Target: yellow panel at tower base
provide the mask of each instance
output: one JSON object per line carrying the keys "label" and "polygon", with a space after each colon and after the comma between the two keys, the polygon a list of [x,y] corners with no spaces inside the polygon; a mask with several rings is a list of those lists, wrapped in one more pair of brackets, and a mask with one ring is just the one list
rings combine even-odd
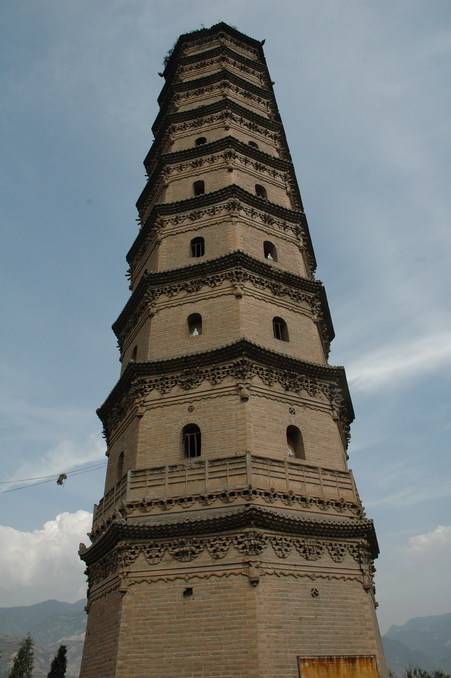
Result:
{"label": "yellow panel at tower base", "polygon": [[375,656],[323,656],[321,657],[298,657],[300,678],[378,678]]}

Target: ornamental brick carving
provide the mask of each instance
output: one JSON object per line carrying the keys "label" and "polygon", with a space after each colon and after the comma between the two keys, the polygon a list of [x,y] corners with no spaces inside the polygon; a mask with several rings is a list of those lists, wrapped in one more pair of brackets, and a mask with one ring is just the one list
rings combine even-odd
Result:
{"label": "ornamental brick carving", "polygon": [[321,302],[318,293],[311,293],[300,290],[268,277],[251,272],[243,268],[236,268],[194,279],[182,280],[176,283],[154,287],[149,287],[141,301],[130,315],[126,323],[118,334],[119,347],[123,347],[129,335],[140,321],[144,317],[153,315],[156,301],[163,295],[169,298],[174,298],[182,294],[194,294],[198,292],[204,287],[214,289],[227,282],[238,287],[243,295],[243,285],[249,284],[258,289],[266,291],[278,298],[287,298],[295,304],[305,303],[309,305],[312,314],[312,318],[318,322],[324,342],[329,348],[330,340]]}
{"label": "ornamental brick carving", "polygon": [[295,547],[298,552],[301,556],[307,560],[312,561],[318,560],[322,556],[324,552],[324,545],[320,542],[312,540],[299,540],[295,542]]}
{"label": "ornamental brick carving", "polygon": [[189,563],[196,559],[203,553],[207,553],[214,560],[223,560],[232,548],[242,556],[247,557],[261,556],[269,546],[280,560],[286,560],[295,550],[304,561],[316,561],[327,556],[335,563],[342,563],[347,555],[358,561],[366,583],[371,581],[373,570],[372,561],[367,548],[363,543],[352,543],[314,539],[304,539],[266,534],[253,529],[242,534],[210,537],[195,537],[146,543],[122,544],[107,556],[88,568],[91,587],[118,570],[118,556],[122,555],[122,568],[128,570],[129,575],[134,562],[141,553],[150,565],[160,564],[165,554],[179,562]]}
{"label": "ornamental brick carving", "polygon": [[247,65],[227,54],[222,53],[220,55],[194,63],[182,65],[177,69],[177,79],[180,80],[180,77],[186,74],[190,74],[219,65],[222,67],[226,66],[230,66],[254,78],[264,84],[266,80],[264,73],[263,72]]}
{"label": "ornamental brick carving", "polygon": [[318,398],[330,403],[334,411],[343,421],[343,428],[348,429],[349,424],[346,420],[343,396],[335,385],[296,373],[261,365],[246,358],[242,358],[218,367],[200,367],[195,370],[186,370],[176,374],[153,377],[140,377],[135,380],[127,392],[112,408],[104,418],[104,431],[107,441],[114,430],[131,408],[141,402],[154,390],[158,391],[161,395],[165,395],[177,387],[184,391],[188,391],[204,382],[214,385],[220,383],[227,377],[231,377],[236,380],[249,382],[254,377],[259,377],[266,386],[271,387],[278,383],[287,391],[300,394],[304,391],[312,398]]}
{"label": "ornamental brick carving", "polygon": [[[258,227],[259,223],[264,227],[269,226],[284,233],[291,233],[300,243],[303,248],[304,236],[301,224],[303,217],[300,213],[298,222],[289,222],[285,219],[278,218],[264,211],[248,205],[238,200],[231,200],[203,208],[194,209],[180,212],[174,215],[160,217],[159,226],[160,230],[164,228],[181,226],[187,223],[192,223],[204,218],[225,215],[234,215],[247,218],[253,222],[254,227]],[[133,253],[133,257],[129,262],[133,269],[148,249],[150,242],[155,236],[153,225],[141,241],[139,247]],[[313,272],[315,266],[311,268]]]}

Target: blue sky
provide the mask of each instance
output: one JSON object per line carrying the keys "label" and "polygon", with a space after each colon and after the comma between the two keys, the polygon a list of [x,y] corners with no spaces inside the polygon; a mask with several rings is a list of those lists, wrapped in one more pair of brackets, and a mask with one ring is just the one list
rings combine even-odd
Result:
{"label": "blue sky", "polygon": [[[120,365],[111,326],[128,298],[125,255],[136,234],[134,204],[145,182],[142,161],[152,141],[150,126],[156,116],[162,59],[180,34],[223,19],[254,38],[266,39],[265,52],[297,174],[318,261],[318,277],[325,283],[336,332],[330,362],[346,366],[356,414],[349,457],[368,516],[374,518],[381,548],[376,583],[382,629],[415,616],[451,612],[450,417],[451,317],[450,313],[451,209],[451,3],[447,0],[279,0],[184,1],[180,0],[5,0],[0,6],[0,81],[2,96],[0,179],[2,358],[0,369],[1,445],[0,606],[30,604],[51,597],[73,601],[84,594],[83,568],[76,555],[78,541],[85,541],[93,505],[102,496],[105,447],[95,412],[117,380]],[[24,479],[38,477],[50,482],[22,489]],[[57,487],[55,477],[63,471],[69,474],[64,487]]]}

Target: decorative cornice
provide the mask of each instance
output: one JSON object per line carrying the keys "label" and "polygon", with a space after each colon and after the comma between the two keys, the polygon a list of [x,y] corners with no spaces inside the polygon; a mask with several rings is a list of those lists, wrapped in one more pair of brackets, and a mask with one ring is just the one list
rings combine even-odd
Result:
{"label": "decorative cornice", "polygon": [[240,77],[223,67],[221,70],[213,74],[185,82],[172,83],[166,93],[165,101],[162,105],[152,128],[158,130],[165,116],[170,112],[170,108],[174,103],[220,90],[224,93],[233,92],[261,107],[275,120],[280,120],[277,107],[272,89],[260,87]]}
{"label": "decorative cornice", "polygon": [[157,100],[160,105],[166,97],[166,92],[173,82],[171,81],[180,79],[180,74],[194,72],[208,66],[216,64],[231,63],[245,73],[266,81],[267,77],[267,70],[264,64],[256,60],[250,59],[235,51],[225,44],[223,44],[209,50],[195,54],[182,56],[178,59],[176,68],[173,71],[172,78],[167,78],[163,87]]}
{"label": "decorative cornice", "polygon": [[307,392],[310,397],[322,397],[327,399],[336,414],[341,419],[345,437],[349,432],[349,426],[354,416],[344,368],[307,362],[272,351],[243,339],[234,343],[214,350],[189,354],[170,359],[146,362],[129,362],[118,382],[97,413],[103,423],[107,440],[117,424],[132,407],[143,401],[154,389],[165,395],[176,386],[186,391],[199,386],[202,382],[207,381],[212,384],[218,384],[229,376],[243,383],[258,376],[268,387],[278,383],[287,391],[296,393]]}
{"label": "decorative cornice", "polygon": [[218,258],[180,268],[156,273],[148,273],[143,276],[113,327],[121,349],[126,338],[139,319],[162,294],[172,298],[181,293],[192,293],[200,290],[203,286],[216,287],[226,280],[233,284],[251,283],[255,287],[266,290],[277,297],[285,297],[296,303],[303,302],[308,303],[320,327],[323,340],[327,350],[334,336],[334,332],[324,287],[320,281],[308,279],[280,269],[273,265],[255,258],[241,251],[236,251]]}
{"label": "decorative cornice", "polygon": [[[179,214],[183,212],[187,212],[203,207],[216,204],[229,198],[234,197],[257,209],[285,220],[289,222],[298,224],[305,219],[304,213],[300,210],[292,210],[258,197],[235,184],[232,184],[216,191],[209,192],[195,197],[170,203],[162,203],[155,205],[143,226],[138,238],[149,223],[154,224],[157,216],[165,216]],[[195,220],[195,216],[190,216],[190,220]]]}
{"label": "decorative cornice", "polygon": [[[89,583],[92,587],[112,575],[118,575],[122,581],[135,574],[131,570],[138,557],[142,556],[149,566],[159,565],[165,556],[180,563],[190,563],[203,554],[208,555],[212,561],[220,561],[226,558],[232,549],[250,560],[245,561],[252,570],[245,573],[250,574],[255,584],[259,581],[263,568],[260,558],[264,558],[266,549],[270,546],[278,559],[285,560],[295,553],[301,561],[314,562],[327,557],[334,563],[342,564],[348,555],[359,565],[357,577],[363,572],[372,585],[372,571],[371,556],[367,541],[343,541],[308,538],[296,538],[271,534],[252,529],[241,533],[224,536],[195,537],[141,542],[120,541],[114,549],[88,566]],[[142,581],[142,570],[137,581]]]}
{"label": "decorative cornice", "polygon": [[[373,522],[367,519],[343,519],[325,520],[297,515],[259,507],[240,507],[228,511],[216,512],[200,517],[184,517],[172,520],[152,520],[142,524],[123,521],[117,521],[111,524],[105,533],[90,547],[80,553],[81,558],[89,565],[97,561],[121,542],[129,540],[149,542],[177,538],[183,538],[207,535],[205,542],[210,543],[221,539],[221,533],[249,528],[270,530],[281,535],[289,535],[304,539],[311,537],[318,539],[359,539],[367,542],[372,559],[376,558],[379,552]],[[216,537],[210,537],[214,533]]]}
{"label": "decorative cornice", "polygon": [[[185,163],[218,153],[227,149],[231,149],[246,156],[249,160],[286,173],[290,171],[294,171],[291,161],[286,160],[254,148],[248,144],[242,142],[234,137],[229,135],[212,142],[171,153],[162,154],[152,173],[162,173],[167,165],[182,164],[185,170]],[[137,205],[141,202],[139,197]],[[195,168],[200,167],[196,163]]]}
{"label": "decorative cornice", "polygon": [[291,491],[283,492],[272,488],[264,490],[252,487],[245,489],[221,490],[205,493],[206,492],[193,493],[187,496],[144,498],[139,500],[125,501],[109,512],[98,516],[99,507],[102,512],[102,502],[96,507],[92,531],[90,535],[92,542],[97,541],[106,531],[111,524],[117,521],[147,517],[153,513],[160,516],[166,513],[176,513],[187,510],[200,510],[204,508],[216,509],[221,505],[238,505],[244,503],[254,503],[260,501],[270,505],[277,505],[296,510],[302,509],[309,512],[329,514],[342,516],[346,514],[360,519],[366,517],[361,503],[342,499],[313,497]]}
{"label": "decorative cornice", "polygon": [[164,76],[166,79],[170,78],[172,72],[182,56],[181,51],[190,44],[193,46],[203,46],[218,38],[225,37],[233,44],[239,45],[241,49],[247,50],[253,59],[256,57],[265,64],[261,42],[244,34],[223,22],[220,22],[211,27],[202,29],[181,35],[177,41],[171,53],[164,71]]}
{"label": "decorative cornice", "polygon": [[184,111],[169,113],[164,119],[158,132],[153,129],[156,138],[144,161],[144,165],[147,169],[151,168],[152,158],[156,154],[162,140],[168,131],[177,131],[194,128],[200,128],[217,120],[238,122],[242,126],[275,140],[283,140],[286,153],[289,157],[288,150],[281,123],[264,117],[249,109],[241,106],[233,100],[223,98],[211,104]]}
{"label": "decorative cornice", "polygon": [[146,209],[162,186],[170,180],[171,176],[177,173],[190,172],[196,176],[204,171],[213,169],[215,165],[221,164],[233,169],[247,170],[258,174],[264,180],[275,181],[290,191],[291,201],[296,209],[301,209],[300,196],[297,195],[294,170],[290,162],[255,149],[231,136],[227,136],[217,141],[207,144],[171,154],[165,154],[161,156],[152,173],[136,204],[140,214],[144,213]]}
{"label": "decorative cornice", "polygon": [[127,260],[130,265],[145,252],[156,228],[161,228],[164,218],[174,225],[197,221],[204,215],[211,216],[224,212],[240,214],[244,212],[250,219],[258,219],[263,225],[284,230],[290,230],[298,237],[302,236],[312,274],[316,267],[316,263],[305,214],[301,211],[291,210],[258,197],[233,184],[224,188],[192,198],[176,202],[155,205],[150,213],[127,255]]}

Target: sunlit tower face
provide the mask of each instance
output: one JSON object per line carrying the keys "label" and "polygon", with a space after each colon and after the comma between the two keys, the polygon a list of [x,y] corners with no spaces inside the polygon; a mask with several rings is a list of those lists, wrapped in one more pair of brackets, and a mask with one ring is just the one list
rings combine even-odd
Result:
{"label": "sunlit tower face", "polygon": [[158,99],[161,108],[153,126],[155,140],[144,162],[149,179],[137,202],[140,230],[129,252],[131,297],[113,326],[118,339],[122,367],[120,379],[99,410],[109,448],[104,498],[95,509],[91,547],[80,552],[89,574],[88,623],[81,678],[148,676],[172,678],[183,676],[294,677],[321,666],[329,677],[342,670],[331,658],[346,657],[355,674],[387,676],[374,611],[372,561],[378,551],[372,522],[366,519],[347,461],[346,449],[353,412],[344,370],[328,364],[328,349],[334,334],[323,285],[315,279],[315,259],[302,203],[260,42],[222,24],[180,37],[164,71],[165,84]]}

